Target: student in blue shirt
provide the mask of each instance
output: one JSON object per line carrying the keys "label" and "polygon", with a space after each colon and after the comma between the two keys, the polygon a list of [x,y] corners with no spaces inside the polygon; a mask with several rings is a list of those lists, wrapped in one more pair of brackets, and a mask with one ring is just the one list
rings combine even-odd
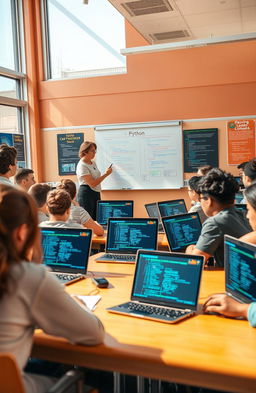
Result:
{"label": "student in blue shirt", "polygon": [[[256,327],[256,302],[249,304],[242,304],[238,302],[230,297],[224,294],[214,294],[207,299],[204,305],[204,312],[217,312],[223,315],[230,317],[243,317],[246,319],[248,319],[251,326]],[[249,243],[256,244],[256,183],[254,183],[245,190],[245,195],[247,202],[247,210],[248,208],[247,217],[253,230],[253,231],[241,237],[240,240],[244,241]]]}

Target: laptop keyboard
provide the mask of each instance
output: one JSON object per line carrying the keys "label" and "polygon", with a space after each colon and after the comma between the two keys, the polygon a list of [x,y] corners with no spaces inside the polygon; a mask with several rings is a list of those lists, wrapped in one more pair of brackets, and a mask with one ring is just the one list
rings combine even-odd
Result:
{"label": "laptop keyboard", "polygon": [[131,261],[135,261],[136,259],[136,255],[119,254],[107,254],[109,253],[105,254],[101,257],[110,260],[114,260],[112,261],[118,260]]}
{"label": "laptop keyboard", "polygon": [[67,282],[77,279],[81,277],[81,275],[75,274],[59,273],[54,273],[57,278],[62,282]]}
{"label": "laptop keyboard", "polygon": [[157,316],[160,318],[162,317],[167,318],[171,320],[174,320],[181,317],[191,313],[191,311],[179,310],[161,307],[157,307],[149,305],[139,304],[131,302],[129,302],[118,306],[121,308],[123,308],[146,315]]}

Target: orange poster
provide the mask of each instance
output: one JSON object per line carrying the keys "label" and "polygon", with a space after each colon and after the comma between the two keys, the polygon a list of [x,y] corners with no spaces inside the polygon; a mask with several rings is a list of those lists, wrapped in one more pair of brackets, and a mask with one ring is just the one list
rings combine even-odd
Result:
{"label": "orange poster", "polygon": [[255,157],[255,120],[250,120],[243,119],[239,120],[231,121],[227,123],[228,140],[228,165],[237,165],[243,162],[248,161]]}

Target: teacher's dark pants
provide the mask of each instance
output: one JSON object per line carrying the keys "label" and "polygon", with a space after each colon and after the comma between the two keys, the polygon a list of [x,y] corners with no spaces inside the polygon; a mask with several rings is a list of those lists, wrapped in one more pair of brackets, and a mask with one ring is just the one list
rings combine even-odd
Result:
{"label": "teacher's dark pants", "polygon": [[80,206],[82,207],[89,213],[93,220],[96,220],[97,201],[101,199],[100,197],[100,193],[93,190],[87,185],[81,185],[79,188],[77,199]]}

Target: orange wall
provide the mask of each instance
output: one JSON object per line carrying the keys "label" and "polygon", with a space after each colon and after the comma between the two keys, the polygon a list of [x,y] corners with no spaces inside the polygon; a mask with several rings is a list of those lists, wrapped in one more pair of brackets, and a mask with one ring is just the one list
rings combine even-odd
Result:
{"label": "orange wall", "polygon": [[[127,56],[127,73],[122,75],[55,81],[43,81],[41,42],[40,34],[37,34],[37,50],[36,57],[39,63],[38,100],[41,128],[107,124],[131,122],[172,120],[181,119],[197,119],[218,117],[256,115],[256,110],[255,98],[256,94],[256,40],[250,41],[150,54]],[[185,195],[184,191],[163,191],[157,190],[152,192],[144,191],[137,191],[103,192],[103,198],[133,198],[137,203],[135,214],[144,215],[144,211],[140,206],[146,202],[175,198],[181,195]],[[43,165],[42,176],[44,181],[53,181],[58,179],[57,172],[57,160],[56,131],[42,131],[42,143]],[[226,122],[218,120],[213,122],[185,122],[183,128],[194,128],[219,127],[219,155],[221,168],[227,169],[226,133]],[[146,41],[127,23],[126,28],[127,46],[146,45]],[[39,0],[35,0],[36,10],[32,23],[36,23],[38,32],[40,25],[38,20]],[[93,129],[86,129],[86,138],[94,138]]]}

